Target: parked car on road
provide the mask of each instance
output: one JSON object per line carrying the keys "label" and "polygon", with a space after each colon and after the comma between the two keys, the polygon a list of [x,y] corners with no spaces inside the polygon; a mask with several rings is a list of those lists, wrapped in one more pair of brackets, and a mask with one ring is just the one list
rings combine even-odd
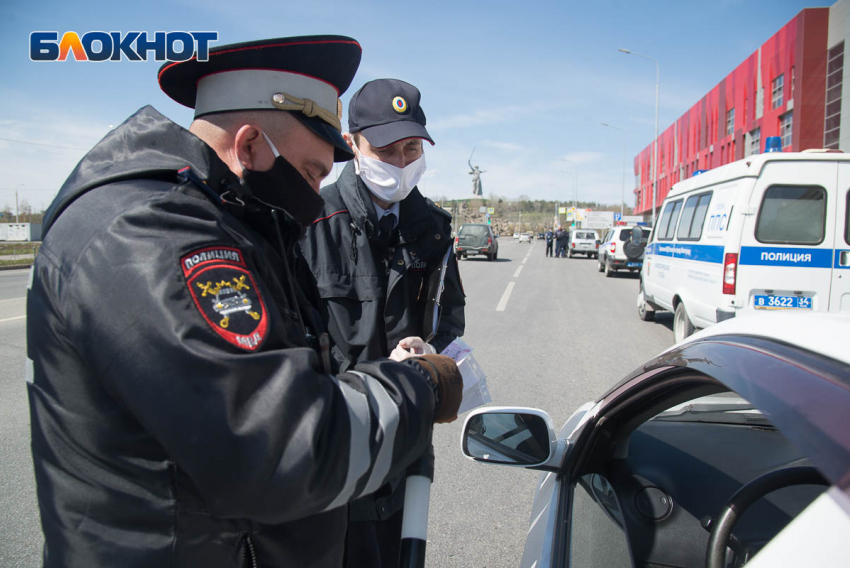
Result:
{"label": "parked car on road", "polygon": [[519,237],[519,242],[521,243],[526,242],[530,244],[532,243],[533,239],[533,234],[531,233],[521,233]]}
{"label": "parked car on road", "polygon": [[545,233],[541,232],[537,234],[537,238],[538,240],[542,240],[545,239]]}
{"label": "parked car on road", "polygon": [[828,312],[850,311],[850,155],[838,153],[775,153],[752,156],[717,168],[675,184],[664,201],[655,234],[647,249],[638,298],[638,315],[645,320],[653,319],[655,310],[673,311],[674,340],[680,341],[696,330],[742,314],[785,309]]}
{"label": "parked car on road", "polygon": [[595,231],[587,229],[572,229],[569,236],[568,257],[572,257],[576,254],[585,254],[589,259],[598,255],[598,236]]}
{"label": "parked car on road", "polygon": [[647,244],[651,233],[650,229],[635,225],[631,226],[621,226],[608,229],[601,242],[598,259],[598,270],[605,273],[606,277],[611,277],[619,270],[628,270],[633,273],[639,271],[642,267]]}
{"label": "parked car on road", "polygon": [[845,348],[850,331],[850,314],[785,313],[730,320],[703,331],[643,364],[598,399],[579,407],[556,435],[551,417],[541,409],[493,406],[472,411],[464,423],[461,442],[463,454],[474,461],[542,470],[532,507],[521,568],[547,568],[568,566],[619,567],[650,566],[772,568],[778,566],[850,566],[850,483],[850,351]]}
{"label": "parked car on road", "polygon": [[458,259],[464,259],[469,256],[478,255],[485,255],[489,261],[495,260],[498,256],[498,239],[494,234],[491,225],[485,224],[464,224],[459,229],[455,244],[455,253]]}

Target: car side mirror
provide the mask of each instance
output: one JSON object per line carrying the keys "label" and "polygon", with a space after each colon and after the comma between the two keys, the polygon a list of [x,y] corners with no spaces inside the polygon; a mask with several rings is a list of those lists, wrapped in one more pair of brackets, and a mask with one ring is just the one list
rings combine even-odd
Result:
{"label": "car side mirror", "polygon": [[464,422],[461,444],[464,455],[476,461],[537,469],[548,469],[559,464],[552,462],[563,457],[565,442],[557,439],[551,419],[548,414],[538,409],[507,407],[490,407],[473,411]]}

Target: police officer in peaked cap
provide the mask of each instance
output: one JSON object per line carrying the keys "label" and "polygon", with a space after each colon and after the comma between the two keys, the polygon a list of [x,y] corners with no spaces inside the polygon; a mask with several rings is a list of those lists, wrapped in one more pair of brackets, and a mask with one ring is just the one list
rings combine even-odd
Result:
{"label": "police officer in peaked cap", "polygon": [[[320,191],[326,205],[316,221],[310,225],[300,245],[317,287],[323,316],[329,321],[334,357],[344,369],[375,358],[390,356],[400,359],[413,353],[437,353],[465,331],[465,300],[452,243],[450,214],[423,196],[416,186],[425,171],[424,141],[433,144],[420,103],[420,92],[415,86],[397,79],[378,79],[364,84],[350,99],[348,118],[349,131],[343,135],[356,156],[344,168],[338,180]],[[352,502],[346,546],[346,568],[397,568],[399,561],[405,487],[403,474],[389,478],[377,491]],[[438,325],[434,330],[428,302],[433,296],[429,286],[440,281],[434,276],[445,270]]]}
{"label": "police officer in peaked cap", "polygon": [[45,544],[43,559],[46,567],[341,567],[348,502],[376,489],[426,451],[432,424],[456,418],[462,379],[450,358],[432,354],[399,362],[383,359],[364,361],[334,375],[323,322],[292,275],[292,247],[323,206],[318,186],[333,164],[353,157],[340,132],[338,95],[347,89],[360,61],[360,45],[348,37],[318,36],[267,40],[212,48],[207,62],[166,63],[159,72],[160,87],[174,100],[195,109],[195,119],[187,131],[146,106],[100,141],[73,170],[46,214],[43,245],[34,266],[27,304],[28,380],[34,466]]}

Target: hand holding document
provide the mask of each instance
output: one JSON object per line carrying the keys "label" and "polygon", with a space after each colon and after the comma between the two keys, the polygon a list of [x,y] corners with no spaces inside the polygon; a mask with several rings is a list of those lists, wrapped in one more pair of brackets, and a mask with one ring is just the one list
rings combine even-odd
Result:
{"label": "hand holding document", "polygon": [[471,354],[472,348],[461,339],[457,338],[443,350],[442,354],[454,359],[461,373],[463,380],[463,397],[458,412],[460,414],[491,402],[491,398],[486,383],[486,376],[475,359]]}

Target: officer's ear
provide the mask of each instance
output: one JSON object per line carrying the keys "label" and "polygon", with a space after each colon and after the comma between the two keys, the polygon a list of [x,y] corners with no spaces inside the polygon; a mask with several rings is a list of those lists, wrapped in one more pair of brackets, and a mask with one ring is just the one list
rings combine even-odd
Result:
{"label": "officer's ear", "polygon": [[353,151],[354,147],[354,142],[353,135],[349,132],[344,132],[342,135],[345,141]]}
{"label": "officer's ear", "polygon": [[240,127],[237,131],[234,137],[234,145],[233,150],[236,160],[242,169],[247,169],[264,171],[269,167],[263,167],[257,162],[263,162],[268,161],[263,159],[263,149],[265,148],[270,156],[274,158],[262,136],[262,132],[259,126],[252,124],[247,124]]}

